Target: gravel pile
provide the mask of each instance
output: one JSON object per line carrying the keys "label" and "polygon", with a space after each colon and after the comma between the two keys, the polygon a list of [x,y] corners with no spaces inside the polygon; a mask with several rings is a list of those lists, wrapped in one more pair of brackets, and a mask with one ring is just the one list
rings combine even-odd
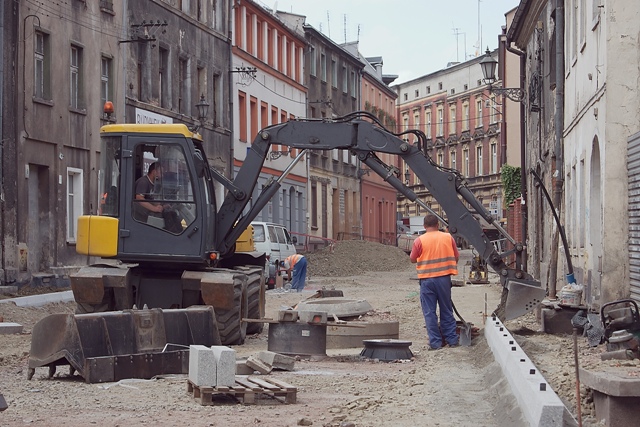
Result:
{"label": "gravel pile", "polygon": [[363,240],[346,240],[336,242],[332,250],[328,247],[316,252],[304,254],[308,261],[309,276],[320,276],[335,277],[360,275],[367,272],[402,270],[412,266],[407,254],[397,247]]}

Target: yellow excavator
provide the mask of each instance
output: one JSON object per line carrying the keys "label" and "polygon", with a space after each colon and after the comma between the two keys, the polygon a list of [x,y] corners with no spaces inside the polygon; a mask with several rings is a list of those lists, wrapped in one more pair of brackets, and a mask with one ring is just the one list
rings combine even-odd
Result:
{"label": "yellow excavator", "polygon": [[[426,135],[416,130],[395,134],[384,128],[376,117],[366,112],[356,112],[333,120],[301,119],[266,127],[257,134],[233,182],[209,165],[201,136],[180,124],[112,124],[101,127],[101,162],[98,178],[102,201],[98,215],[82,216],[78,222],[77,251],[101,262],[86,266],[70,278],[78,313],[54,315],[42,319],[33,329],[29,369],[30,378],[38,367],[49,367],[51,377],[59,365],[69,365],[89,382],[113,381],[129,377],[149,378],[157,374],[183,372],[188,368],[188,345],[241,345],[247,333],[261,332],[264,309],[264,254],[252,252],[250,223],[278,191],[282,182],[308,150],[347,150],[412,201],[429,210],[400,179],[398,166],[385,164],[376,153],[397,155],[420,179],[446,212],[447,220],[440,218],[454,237],[463,237],[499,276],[504,289],[503,299],[495,314],[504,319],[515,318],[533,309],[546,296],[541,284],[520,268],[524,246],[514,241],[469,190],[460,172],[437,165],[427,154]],[[273,179],[254,200],[251,196],[272,143],[288,147],[297,154],[278,179]],[[491,224],[513,244],[514,250],[498,254],[473,212]],[[218,182],[227,190],[223,200],[219,200],[213,182]],[[506,266],[503,258],[515,253],[515,267]],[[418,143],[408,144],[405,133],[414,133]]]}

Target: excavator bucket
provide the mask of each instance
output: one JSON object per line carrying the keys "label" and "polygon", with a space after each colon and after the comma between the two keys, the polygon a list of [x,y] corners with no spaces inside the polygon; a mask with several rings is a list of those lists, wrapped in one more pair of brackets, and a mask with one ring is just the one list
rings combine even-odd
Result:
{"label": "excavator bucket", "polygon": [[72,374],[75,370],[89,383],[111,382],[129,378],[149,379],[156,375],[188,373],[189,355],[189,346],[198,344],[207,346],[220,345],[220,338],[213,306],[194,306],[186,309],[150,309],[84,314],[53,314],[42,319],[33,327],[29,364],[29,380],[37,367],[49,366],[49,377],[53,376],[57,366],[70,365]]}
{"label": "excavator bucket", "polygon": [[508,279],[505,287],[508,291],[506,301],[504,308],[504,320],[510,320],[523,315],[535,309],[546,296],[546,290],[542,288],[540,282],[534,280],[516,279]]}

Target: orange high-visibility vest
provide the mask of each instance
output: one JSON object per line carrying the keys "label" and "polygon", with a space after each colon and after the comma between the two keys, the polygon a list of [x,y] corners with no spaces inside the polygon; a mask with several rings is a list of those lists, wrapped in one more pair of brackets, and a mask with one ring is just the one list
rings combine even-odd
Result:
{"label": "orange high-visibility vest", "polygon": [[284,260],[289,262],[289,269],[292,270],[293,270],[294,266],[303,256],[304,255],[298,254],[292,254]]}
{"label": "orange high-visibility vest", "polygon": [[457,263],[453,246],[454,244],[452,236],[448,233],[437,231],[432,231],[419,236],[422,247],[422,251],[417,259],[417,263],[416,267],[418,278],[430,278],[457,274]]}

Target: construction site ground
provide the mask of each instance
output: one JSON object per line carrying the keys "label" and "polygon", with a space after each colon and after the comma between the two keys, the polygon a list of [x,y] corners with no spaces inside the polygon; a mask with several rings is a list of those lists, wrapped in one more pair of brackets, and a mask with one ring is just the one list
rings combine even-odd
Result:
{"label": "construction site ground", "polygon": [[[105,384],[86,384],[79,376],[69,377],[67,367],[60,367],[52,380],[46,368],[38,368],[32,380],[27,380],[27,367],[33,324],[50,313],[75,311],[75,303],[54,303],[39,307],[18,307],[11,303],[0,304],[0,315],[6,321],[25,325],[22,335],[0,335],[0,389],[10,408],[0,414],[1,426],[194,426],[254,426],[275,427],[303,425],[340,427],[389,426],[507,426],[524,425],[521,412],[482,334],[473,340],[472,346],[428,351],[428,343],[419,301],[419,284],[408,256],[397,248],[361,241],[338,242],[334,249],[309,254],[309,272],[306,289],[301,293],[272,290],[267,292],[266,317],[277,318],[277,310],[289,308],[323,288],[342,290],[345,297],[367,300],[374,309],[361,320],[375,321],[398,320],[401,339],[412,342],[413,359],[387,363],[359,357],[359,349],[327,349],[327,357],[299,358],[293,371],[275,371],[268,375],[297,387],[297,404],[286,404],[271,398],[257,399],[255,403],[244,405],[230,400],[203,407],[187,391],[187,376],[169,375],[149,380],[134,380]],[[507,322],[508,328],[572,413],[576,415],[576,384],[572,336],[553,336],[541,332],[534,315]],[[460,314],[482,332],[484,317],[497,307],[502,290],[494,274],[489,274],[490,284],[453,287],[453,300]],[[244,346],[234,346],[238,359],[250,356],[268,348],[267,324],[262,334],[248,337]],[[585,338],[579,337],[579,363],[589,365],[599,364],[598,348],[589,347]],[[589,393],[582,387],[581,408],[584,425],[595,425]],[[463,280],[468,273],[471,251],[463,251],[459,266],[459,278]],[[629,361],[630,368],[640,372],[638,361]]]}

